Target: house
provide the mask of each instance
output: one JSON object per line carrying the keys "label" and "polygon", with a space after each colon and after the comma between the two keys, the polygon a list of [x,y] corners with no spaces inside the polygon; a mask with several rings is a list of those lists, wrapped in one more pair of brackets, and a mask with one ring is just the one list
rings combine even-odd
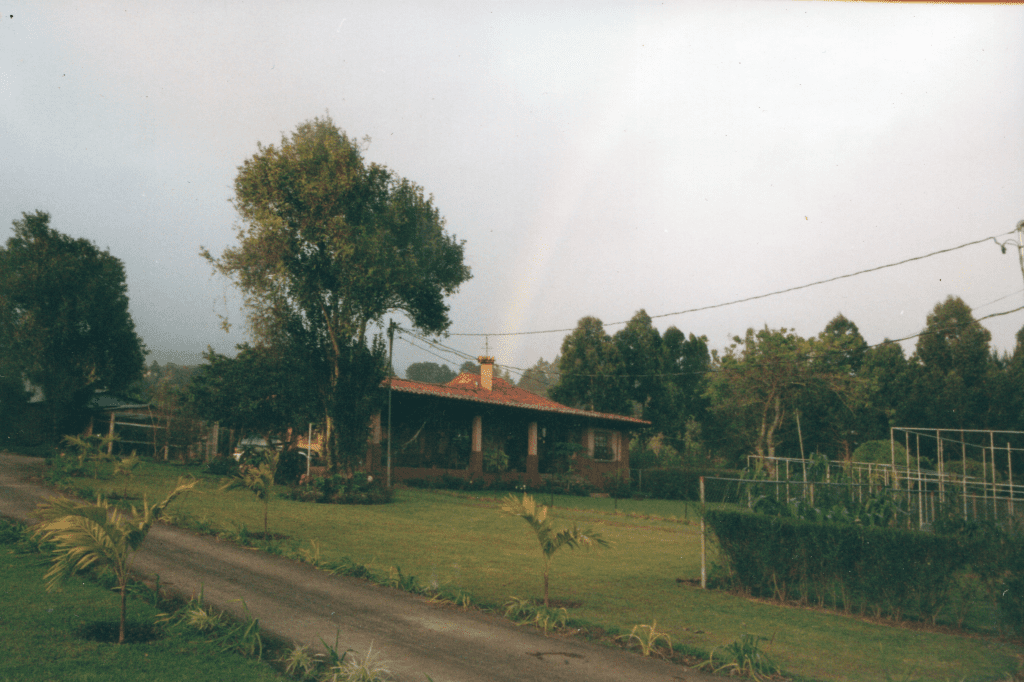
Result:
{"label": "house", "polygon": [[[446,384],[439,385],[394,378],[390,379],[392,480],[439,477],[446,474],[473,479],[496,477],[488,465],[503,452],[508,457],[506,478],[541,485],[541,474],[557,473],[571,457],[573,470],[595,486],[603,487],[610,475],[628,477],[630,433],[650,425],[640,418],[571,408],[513,385],[493,374],[494,357],[480,357],[480,374],[465,372]],[[388,425],[386,408],[373,419],[367,465],[372,470],[381,471],[386,468]]]}

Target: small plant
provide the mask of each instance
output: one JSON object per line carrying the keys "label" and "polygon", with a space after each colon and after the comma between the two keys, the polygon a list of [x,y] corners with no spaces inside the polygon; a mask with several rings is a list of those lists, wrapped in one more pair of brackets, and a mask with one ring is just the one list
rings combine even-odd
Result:
{"label": "small plant", "polygon": [[320,568],[322,564],[321,555],[321,547],[319,542],[315,539],[310,539],[310,544],[312,546],[308,549],[302,548],[298,550],[298,556],[301,561],[310,565],[316,568]]}
{"label": "small plant", "polygon": [[314,678],[316,673],[320,666],[320,662],[308,645],[296,645],[285,654],[279,661],[283,666],[286,674],[293,677],[304,680]]}
{"label": "small plant", "polygon": [[657,652],[659,644],[664,644],[671,653],[672,645],[670,636],[666,633],[657,631],[657,623],[655,619],[650,625],[644,624],[635,625],[628,636],[620,636],[619,639],[626,639],[627,646],[635,640],[639,645],[643,656],[649,656],[653,652]]}
{"label": "small plant", "polygon": [[112,443],[118,440],[117,436],[99,436],[94,434],[86,436],[75,436],[67,435],[63,437],[65,444],[77,452],[79,469],[84,468],[85,464],[91,462],[94,467],[94,479],[98,479],[100,463],[113,458],[107,453]]}
{"label": "small plant", "polygon": [[389,567],[388,574],[382,583],[386,586],[417,594],[422,594],[424,590],[415,576],[408,575],[404,575],[400,567]]}
{"label": "small plant", "polygon": [[723,648],[719,661],[723,663],[716,668],[715,654],[717,650],[713,650],[707,660],[695,667],[699,669],[707,668],[716,673],[727,671],[732,675],[746,675],[757,681],[765,680],[771,676],[782,673],[779,666],[764,652],[760,648],[760,642],[769,641],[768,638],[745,633],[740,639]]}
{"label": "small plant", "polygon": [[130,512],[117,509],[100,496],[95,503],[84,503],[66,498],[52,498],[38,507],[37,513],[43,520],[34,528],[34,535],[43,541],[55,543],[54,563],[44,577],[48,580],[47,589],[52,591],[63,579],[92,566],[106,566],[114,573],[121,598],[119,644],[124,642],[125,634],[128,585],[132,554],[142,543],[152,526],[162,515],[169,504],[178,496],[192,490],[198,482],[179,479],[178,484],[162,502],[151,506],[144,501],[140,515],[133,506]]}
{"label": "small plant", "polygon": [[253,618],[244,599],[242,602],[246,616],[242,622],[233,627],[229,627],[226,632],[213,641],[223,646],[222,651],[233,649],[246,656],[255,656],[258,660],[262,658],[263,648],[263,642],[259,625],[259,619]]}
{"label": "small plant", "polygon": [[464,610],[468,609],[472,604],[472,594],[460,588],[443,587],[439,590],[430,598],[429,602],[437,604],[451,604],[460,607]]}
{"label": "small plant", "polygon": [[531,624],[543,630],[545,635],[550,630],[557,630],[566,626],[568,619],[568,614],[566,608],[552,608],[534,604],[532,600],[511,596],[505,604],[505,616],[510,619],[518,625]]}
{"label": "small plant", "polygon": [[134,472],[140,462],[136,452],[133,450],[131,455],[127,458],[123,458],[115,462],[114,470],[114,474],[123,477],[124,484],[121,496],[122,499],[127,498],[127,488],[129,480],[134,477]]}
{"label": "small plant", "polygon": [[501,508],[503,512],[518,516],[528,523],[536,535],[544,557],[543,579],[544,595],[544,606],[549,608],[549,576],[551,559],[563,546],[573,549],[581,547],[587,548],[597,545],[608,548],[609,544],[596,532],[589,529],[581,530],[574,525],[572,529],[565,529],[556,533],[547,517],[547,507],[537,504],[532,497],[524,493],[521,501],[511,494],[506,497]]}
{"label": "small plant", "polygon": [[485,472],[501,474],[508,470],[509,462],[509,457],[502,448],[486,450],[483,454],[483,466]]}
{"label": "small plant", "polygon": [[333,647],[321,638],[322,643],[328,652],[327,668],[323,673],[319,674],[317,679],[321,682],[387,682],[390,671],[379,657],[375,655],[372,649],[372,644],[361,661],[354,656],[347,656],[355,653],[351,648],[338,655],[338,634],[336,634],[336,641]]}
{"label": "small plant", "polygon": [[264,539],[269,537],[268,525],[269,499],[272,493],[278,460],[278,453],[271,451],[266,451],[259,457],[259,461],[241,466],[238,475],[222,485],[221,490],[244,488],[253,493],[263,504]]}

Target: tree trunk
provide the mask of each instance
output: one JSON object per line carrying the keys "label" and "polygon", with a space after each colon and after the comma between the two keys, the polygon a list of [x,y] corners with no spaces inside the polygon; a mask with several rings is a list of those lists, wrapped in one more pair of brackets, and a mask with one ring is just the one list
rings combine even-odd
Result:
{"label": "tree trunk", "polygon": [[549,608],[549,564],[545,562],[544,574],[543,572],[544,594],[544,604],[545,608]]}
{"label": "tree trunk", "polygon": [[120,590],[121,594],[120,615],[119,636],[118,645],[122,644],[125,640],[126,632],[126,607],[127,585],[126,581],[121,583]]}

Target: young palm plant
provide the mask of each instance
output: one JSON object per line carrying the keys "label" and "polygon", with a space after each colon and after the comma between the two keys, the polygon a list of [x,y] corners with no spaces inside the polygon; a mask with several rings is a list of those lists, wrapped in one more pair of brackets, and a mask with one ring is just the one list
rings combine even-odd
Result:
{"label": "young palm plant", "polygon": [[94,434],[86,436],[65,435],[63,439],[66,445],[76,450],[79,460],[79,465],[82,469],[87,462],[92,462],[94,467],[94,478],[98,479],[99,475],[98,471],[101,463],[113,458],[107,453],[111,444],[119,439],[115,435],[102,436]]}
{"label": "young palm plant", "polygon": [[125,641],[127,587],[132,555],[142,543],[152,526],[176,497],[189,491],[197,485],[198,480],[186,481],[180,478],[178,484],[162,502],[151,506],[144,500],[140,514],[133,506],[130,513],[114,507],[100,496],[94,504],[62,497],[52,499],[36,508],[42,521],[34,527],[34,534],[43,541],[55,543],[54,564],[45,575],[48,591],[56,588],[62,580],[91,566],[109,566],[114,573],[121,598],[119,644]]}
{"label": "young palm plant", "polygon": [[127,498],[127,488],[129,480],[134,476],[135,469],[139,466],[140,460],[135,450],[133,450],[130,456],[126,458],[122,458],[115,462],[113,474],[123,477],[124,481],[123,490],[121,495],[122,499]]}
{"label": "young palm plant", "polygon": [[581,530],[574,524],[573,528],[555,532],[547,515],[547,507],[536,503],[532,497],[525,493],[521,501],[510,493],[503,501],[502,511],[522,518],[534,530],[544,556],[543,583],[545,608],[549,608],[549,571],[552,557],[563,547],[574,549],[582,547],[587,548],[596,545],[609,548],[609,544],[599,533],[589,529]]}
{"label": "young palm plant", "polygon": [[264,539],[270,540],[268,527],[269,499],[272,493],[279,456],[277,452],[265,452],[257,464],[242,465],[237,476],[230,480],[222,486],[220,490],[243,488],[249,490],[263,503]]}

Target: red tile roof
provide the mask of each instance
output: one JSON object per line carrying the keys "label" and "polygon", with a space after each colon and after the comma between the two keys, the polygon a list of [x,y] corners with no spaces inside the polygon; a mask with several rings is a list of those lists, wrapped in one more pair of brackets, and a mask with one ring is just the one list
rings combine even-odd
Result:
{"label": "red tile roof", "polygon": [[[500,378],[494,377],[492,381],[492,390],[486,391],[480,385],[480,375],[465,372],[446,384],[440,385],[395,378],[391,379],[391,389],[398,392],[512,407],[545,412],[552,412],[582,417],[629,423],[638,427],[650,425],[650,422],[635,417],[590,411],[569,407],[515,386]],[[382,385],[387,385],[387,379]]]}

